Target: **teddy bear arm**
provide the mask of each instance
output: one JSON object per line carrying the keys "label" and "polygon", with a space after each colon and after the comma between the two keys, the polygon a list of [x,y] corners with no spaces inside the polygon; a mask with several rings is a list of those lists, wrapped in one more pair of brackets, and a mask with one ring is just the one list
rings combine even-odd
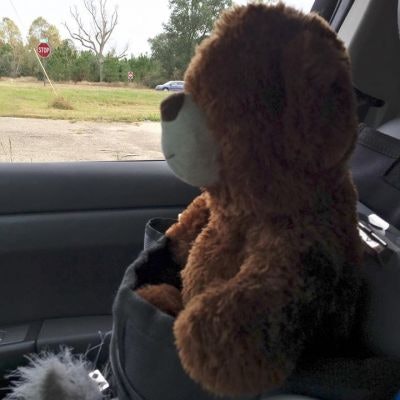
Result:
{"label": "teddy bear arm", "polygon": [[181,361],[187,373],[207,390],[222,396],[237,396],[255,394],[280,387],[293,370],[298,357],[303,349],[299,337],[289,335],[285,332],[285,342],[293,338],[291,350],[281,341],[287,318],[282,312],[284,301],[293,303],[292,307],[297,308],[296,299],[282,299],[282,293],[291,291],[289,281],[284,282],[282,278],[268,280],[267,275],[255,274],[243,280],[235,278],[194,297],[185,307],[176,320],[174,330]]}
{"label": "teddy bear arm", "polygon": [[157,285],[147,285],[140,288],[136,290],[136,294],[138,295],[157,308],[168,314],[172,316],[176,316],[180,312],[183,307],[182,299],[180,291],[175,287],[171,285],[167,284],[159,284]]}
{"label": "teddy bear arm", "polygon": [[[178,316],[174,328],[178,350],[184,367],[191,377],[209,390],[220,395],[237,396],[260,393],[264,391],[279,388],[293,371],[306,343],[316,330],[326,310],[327,297],[332,296],[317,289],[321,279],[310,279],[308,287],[304,286],[304,277],[300,272],[303,266],[276,265],[269,267],[260,258],[258,266],[253,264],[243,268],[235,277],[196,296],[189,302]],[[308,326],[302,326],[306,320]]]}
{"label": "teddy bear arm", "polygon": [[180,216],[178,222],[173,225],[167,230],[166,235],[169,240],[169,247],[175,262],[183,267],[186,263],[187,259],[192,244],[202,230],[207,224],[209,219],[210,213],[207,200],[208,194],[204,192],[193,200],[191,204],[186,208]]}

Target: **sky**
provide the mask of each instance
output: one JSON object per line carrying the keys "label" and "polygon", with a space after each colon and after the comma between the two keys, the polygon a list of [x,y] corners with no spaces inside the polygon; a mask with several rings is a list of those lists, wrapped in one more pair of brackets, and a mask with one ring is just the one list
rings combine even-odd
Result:
{"label": "sky", "polygon": [[[162,24],[168,21],[169,13],[168,4],[168,0],[108,0],[109,6],[117,5],[119,13],[119,22],[111,38],[110,45],[118,50],[122,50],[128,44],[128,54],[133,54],[136,56],[142,53],[150,53],[150,48],[148,42],[149,38],[153,37],[162,31]],[[30,25],[33,20],[39,16],[43,17],[50,23],[56,25],[61,34],[62,38],[69,38],[68,33],[62,24],[71,22],[71,18],[69,12],[70,7],[74,5],[80,6],[83,0],[0,0],[0,19],[7,17],[12,19],[19,27],[24,38],[26,37]],[[285,0],[284,2],[304,11],[309,11],[314,0]],[[246,4],[248,0],[234,0],[238,4]]]}

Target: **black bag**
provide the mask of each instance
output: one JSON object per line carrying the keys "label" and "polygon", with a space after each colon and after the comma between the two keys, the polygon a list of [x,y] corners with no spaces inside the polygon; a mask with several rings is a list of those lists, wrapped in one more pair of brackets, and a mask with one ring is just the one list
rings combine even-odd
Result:
{"label": "black bag", "polygon": [[[175,220],[153,219],[146,224],[145,237],[145,249],[127,270],[115,300],[113,311],[114,317],[113,334],[111,342],[111,361],[119,400],[224,400],[224,398],[214,396],[206,392],[202,388],[189,378],[182,368],[176,349],[172,330],[174,319],[140,298],[133,291],[146,284],[168,283],[178,287],[180,283],[178,266],[173,263],[168,250],[167,240],[164,233]],[[257,400],[260,397],[252,397],[251,400]],[[244,400],[250,400],[247,396]]]}
{"label": "black bag", "polygon": [[[204,391],[186,375],[181,366],[174,343],[172,328],[174,319],[153,307],[132,292],[143,284],[165,282],[179,286],[179,275],[178,268],[171,260],[164,231],[175,221],[171,220],[155,219],[147,223],[145,237],[145,250],[127,270],[114,304],[114,324],[111,345],[111,361],[119,400],[215,400],[220,399]],[[400,388],[400,361],[384,356],[385,352],[380,351],[381,355],[377,356],[369,352],[365,355],[318,360],[300,365],[284,387],[277,391],[246,399],[257,400],[272,399],[275,394],[291,393],[310,396],[316,400],[382,400],[393,399],[395,394]],[[390,343],[400,337],[393,331],[379,332],[380,326],[375,314],[368,313],[363,319],[363,332],[360,336],[374,348],[379,349],[381,338]],[[379,288],[374,288],[368,299],[369,309],[379,312],[382,305],[380,301],[381,295]],[[373,279],[377,271],[373,258],[372,262],[365,279]],[[364,334],[369,328],[374,334]],[[362,208],[361,211],[366,215],[370,212]],[[400,315],[395,319],[400,323]],[[389,281],[395,276],[391,275]]]}

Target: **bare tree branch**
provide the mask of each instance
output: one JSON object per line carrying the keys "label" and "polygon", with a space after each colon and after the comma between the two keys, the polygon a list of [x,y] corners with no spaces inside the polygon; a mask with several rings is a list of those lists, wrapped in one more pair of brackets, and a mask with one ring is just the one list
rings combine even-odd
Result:
{"label": "bare tree branch", "polygon": [[92,41],[86,39],[82,36],[80,31],[77,32],[79,33],[73,33],[70,29],[67,24],[64,24],[64,25],[68,31],[72,39],[75,40],[79,41],[82,46],[91,50],[95,52],[96,56],[97,55],[97,51],[96,47]]}
{"label": "bare tree branch", "polygon": [[[89,25],[83,22],[76,6],[70,9],[70,13],[76,27],[77,28],[73,29],[65,23],[63,23],[72,39],[77,41],[84,47],[94,52],[97,58],[100,70],[100,80],[102,80],[102,66],[104,59],[104,52],[106,47],[115,28],[118,23],[118,8],[115,6],[112,13],[108,12],[107,7],[107,0],[83,0],[83,5],[89,17],[90,21]],[[116,57],[121,58],[125,57],[128,49],[127,45],[126,48]]]}
{"label": "bare tree branch", "polygon": [[102,31],[101,30],[101,28],[97,20],[97,11],[94,5],[94,4],[93,0],[89,3],[89,1],[88,0],[84,0],[84,5],[87,10],[91,16],[92,22],[94,24],[94,28],[96,32]]}
{"label": "bare tree branch", "polygon": [[115,56],[119,59],[123,58],[127,56],[128,46],[128,44],[126,44],[124,48],[125,49],[121,51],[119,55]]}

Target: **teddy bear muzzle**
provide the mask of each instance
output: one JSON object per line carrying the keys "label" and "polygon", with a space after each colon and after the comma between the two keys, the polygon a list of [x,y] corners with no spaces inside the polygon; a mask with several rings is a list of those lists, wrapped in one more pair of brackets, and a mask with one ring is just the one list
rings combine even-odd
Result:
{"label": "teddy bear muzzle", "polygon": [[181,93],[170,96],[161,103],[162,131],[161,143],[163,152],[166,160],[172,171],[183,181],[193,186],[202,187],[207,187],[216,183],[219,178],[219,169],[218,160],[219,148],[208,125],[207,117],[201,108],[197,105],[192,97],[189,93]]}

